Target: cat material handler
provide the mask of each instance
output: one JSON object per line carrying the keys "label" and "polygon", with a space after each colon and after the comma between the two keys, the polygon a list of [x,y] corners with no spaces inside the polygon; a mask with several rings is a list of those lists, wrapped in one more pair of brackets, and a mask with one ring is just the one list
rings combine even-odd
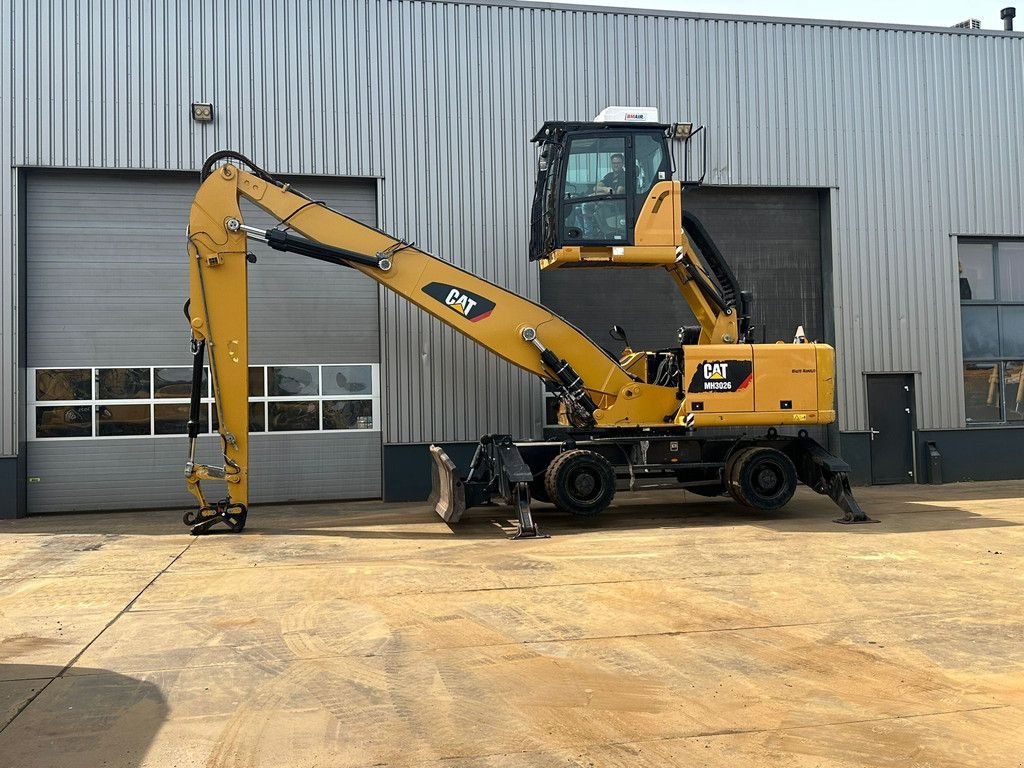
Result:
{"label": "cat material handler", "polygon": [[[637,478],[666,478],[701,495],[729,494],[740,504],[762,510],[780,509],[792,496],[799,480],[833,499],[845,513],[840,522],[868,522],[849,490],[847,465],[808,437],[806,427],[834,422],[834,351],[818,343],[750,344],[750,301],[701,223],[682,209],[683,182],[675,178],[672,145],[697,135],[690,124],[661,124],[652,108],[608,108],[593,122],[546,122],[534,138],[540,149],[531,227],[530,258],[544,269],[628,268],[665,270],[692,310],[698,325],[679,329],[679,344],[665,350],[625,351],[618,359],[550,310],[308,198],[234,152],[217,152],[205,162],[189,221],[190,299],[186,309],[193,337],[194,379],[186,480],[200,507],[184,516],[196,535],[221,522],[236,533],[245,526],[248,501],[248,237],[268,243],[269,247],[358,270],[507,361],[540,377],[560,401],[559,421],[565,428],[558,441],[518,442],[506,435],[484,435],[465,479],[441,449],[432,445],[435,509],[447,522],[457,523],[465,509],[499,496],[518,510],[520,538],[540,535],[531,515],[531,499],[546,501],[577,516],[594,515],[608,506],[619,483]],[[196,460],[201,379],[207,352],[224,456],[222,465],[207,465]],[[245,225],[238,208],[243,197],[281,222],[270,230]],[[228,494],[220,501],[209,501],[200,486],[203,480],[224,481]],[[743,432],[725,437],[703,436],[704,428],[741,427]]]}

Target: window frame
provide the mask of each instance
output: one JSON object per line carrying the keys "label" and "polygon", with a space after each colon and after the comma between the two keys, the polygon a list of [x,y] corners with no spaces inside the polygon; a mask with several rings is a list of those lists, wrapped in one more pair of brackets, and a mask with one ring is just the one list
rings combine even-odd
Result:
{"label": "window frame", "polygon": [[[30,396],[26,402],[28,439],[32,442],[127,440],[177,438],[187,437],[185,432],[156,433],[155,406],[160,405],[190,405],[190,397],[155,397],[156,370],[170,368],[190,368],[180,364],[151,365],[41,366],[26,369],[27,379],[30,383]],[[269,363],[249,366],[250,369],[263,369],[263,395],[248,397],[249,404],[263,404],[263,430],[250,430],[249,435],[337,434],[381,432],[380,363],[330,362],[326,363]],[[91,398],[76,400],[38,400],[36,384],[37,371],[91,370]],[[40,437],[37,433],[37,410],[41,407],[88,407],[91,416],[90,435]],[[149,398],[100,399],[97,376],[100,369],[132,368],[149,370]],[[98,435],[99,425],[96,415],[96,407],[119,405],[149,406],[149,434],[129,435]],[[317,369],[318,395],[268,395],[269,370],[273,367],[313,367]],[[270,403],[317,401],[317,430],[270,430],[268,420]],[[371,428],[324,429],[324,401],[336,401],[341,400],[371,401],[372,424]],[[338,366],[354,366],[369,367],[371,374],[371,391],[367,393],[343,395],[324,395],[324,369]],[[200,404],[206,408],[208,430],[199,435],[214,436],[215,407],[209,366],[204,366],[207,380],[207,391]]]}
{"label": "window frame", "polygon": [[[1007,404],[1005,387],[1006,367],[1007,363],[1024,363],[1024,355],[1012,355],[1004,354],[1001,332],[1002,324],[1001,310],[1005,307],[1024,307],[1024,300],[1011,300],[1002,298],[1003,288],[999,278],[1000,274],[999,247],[1001,243],[1024,243],[1024,238],[1004,237],[958,237],[956,240],[958,264],[960,245],[990,245],[992,252],[993,299],[959,299],[961,340],[961,368],[960,377],[963,390],[962,399],[965,409],[965,424],[967,428],[984,427],[1002,427],[1019,428],[1024,427],[1024,422],[1007,419]],[[995,365],[999,375],[1000,420],[990,421],[974,421],[966,419],[967,391],[965,380],[966,368],[969,364],[977,365],[986,364]],[[998,346],[998,354],[975,357],[966,355],[962,342],[964,328],[963,307],[991,307],[995,310]]]}

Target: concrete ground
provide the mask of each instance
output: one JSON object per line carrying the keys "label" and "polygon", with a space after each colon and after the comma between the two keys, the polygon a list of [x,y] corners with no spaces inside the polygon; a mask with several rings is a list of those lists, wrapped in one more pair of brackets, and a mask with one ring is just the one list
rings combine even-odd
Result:
{"label": "concrete ground", "polygon": [[273,766],[489,766],[597,766],[1004,767],[1024,764],[1024,482],[857,489],[862,506],[882,523],[851,528],[833,525],[831,502],[804,490],[782,514],[761,515],[678,491],[625,494],[597,522],[582,525],[551,512],[537,515],[553,539],[508,542],[509,509],[476,510],[454,531],[419,504],[362,503],[255,508],[245,534],[190,538],[175,512],[40,517],[0,523],[0,767]]}

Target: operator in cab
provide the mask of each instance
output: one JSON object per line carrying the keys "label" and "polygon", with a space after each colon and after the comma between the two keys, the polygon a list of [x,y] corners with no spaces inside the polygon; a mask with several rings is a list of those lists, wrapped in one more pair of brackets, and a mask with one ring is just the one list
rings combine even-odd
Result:
{"label": "operator in cab", "polygon": [[611,171],[603,177],[604,178],[594,186],[594,193],[599,194],[625,194],[626,182],[624,166],[624,156],[618,152],[610,156]]}

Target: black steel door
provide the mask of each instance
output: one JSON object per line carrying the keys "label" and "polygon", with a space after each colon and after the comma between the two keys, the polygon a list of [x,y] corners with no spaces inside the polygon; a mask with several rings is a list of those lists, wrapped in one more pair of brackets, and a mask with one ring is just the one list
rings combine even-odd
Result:
{"label": "black steel door", "polygon": [[871,480],[873,484],[909,483],[914,481],[913,447],[914,407],[913,376],[900,374],[868,375],[868,411],[870,426]]}

